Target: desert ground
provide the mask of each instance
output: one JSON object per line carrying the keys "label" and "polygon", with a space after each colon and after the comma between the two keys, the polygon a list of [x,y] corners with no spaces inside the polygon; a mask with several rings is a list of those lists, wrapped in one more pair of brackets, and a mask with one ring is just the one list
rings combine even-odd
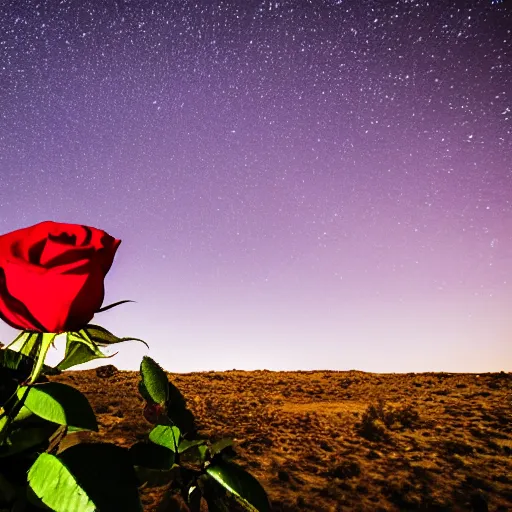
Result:
{"label": "desert ground", "polygon": [[[233,370],[167,375],[185,397],[188,408],[194,413],[199,431],[213,441],[226,437],[233,439],[238,457],[235,461],[257,477],[268,493],[274,511],[288,512],[304,510],[318,512],[353,511],[512,511],[512,373],[453,374],[443,373],[376,374],[357,371],[314,371],[286,372]],[[127,447],[145,438],[152,427],[142,416],[142,400],[137,391],[138,373],[105,367],[97,370],[67,371],[50,379],[76,386],[87,396],[97,415],[100,426],[99,433],[80,433],[83,440],[104,440]],[[141,491],[145,511],[162,512],[171,508],[161,501],[166,487],[151,487]]]}

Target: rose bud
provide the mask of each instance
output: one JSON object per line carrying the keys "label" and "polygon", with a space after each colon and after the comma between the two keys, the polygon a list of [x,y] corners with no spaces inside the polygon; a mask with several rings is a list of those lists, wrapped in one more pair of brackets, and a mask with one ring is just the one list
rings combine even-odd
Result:
{"label": "rose bud", "polygon": [[162,405],[153,403],[146,402],[143,411],[143,416],[149,423],[156,424],[159,418],[164,412],[164,408]]}
{"label": "rose bud", "polygon": [[57,333],[81,330],[93,317],[95,312],[101,307],[104,297],[104,279],[112,264],[117,249],[121,241],[98,229],[86,226],[45,221],[30,227],[17,230],[0,236],[0,318],[11,326],[22,330]]}

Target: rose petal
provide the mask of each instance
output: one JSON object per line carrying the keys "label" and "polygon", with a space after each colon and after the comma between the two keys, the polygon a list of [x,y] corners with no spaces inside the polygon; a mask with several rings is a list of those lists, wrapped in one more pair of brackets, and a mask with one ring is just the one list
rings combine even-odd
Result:
{"label": "rose petal", "polygon": [[3,269],[0,268],[0,318],[12,327],[24,330],[44,331],[44,327],[32,316],[23,303],[12,297],[7,289],[5,275]]}
{"label": "rose petal", "polygon": [[41,254],[39,262],[40,265],[46,268],[51,268],[60,265],[64,265],[87,258],[92,258],[95,251],[93,247],[77,247],[66,245],[59,241],[48,239]]}
{"label": "rose petal", "polygon": [[77,325],[83,326],[91,320],[96,310],[100,308],[104,297],[103,273],[101,267],[86,261],[81,264],[88,272],[78,272],[72,267],[64,274],[50,270],[42,272],[35,272],[32,266],[6,263],[4,267],[6,274],[6,289],[11,297],[22,302],[32,317],[36,319],[46,332],[62,332],[66,330],[75,330]]}

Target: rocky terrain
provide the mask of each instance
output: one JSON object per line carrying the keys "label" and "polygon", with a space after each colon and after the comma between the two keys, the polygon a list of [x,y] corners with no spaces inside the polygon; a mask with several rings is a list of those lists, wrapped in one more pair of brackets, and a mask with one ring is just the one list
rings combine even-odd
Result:
{"label": "rocky terrain", "polygon": [[[239,458],[235,460],[257,477],[267,491],[275,511],[289,512],[303,510],[321,512],[350,511],[512,511],[512,373],[462,374],[434,373],[412,374],[374,374],[357,371],[304,371],[300,372],[242,371],[167,374],[184,396],[197,421],[200,433],[215,441],[224,437],[233,438]],[[147,436],[151,426],[142,416],[142,400],[137,392],[138,372],[97,370],[69,371],[51,378],[78,387],[88,398],[97,414],[100,425],[100,433],[80,434],[85,439],[110,441],[126,447]],[[146,511],[163,511],[167,509],[161,502],[165,487],[154,487],[141,490]]]}

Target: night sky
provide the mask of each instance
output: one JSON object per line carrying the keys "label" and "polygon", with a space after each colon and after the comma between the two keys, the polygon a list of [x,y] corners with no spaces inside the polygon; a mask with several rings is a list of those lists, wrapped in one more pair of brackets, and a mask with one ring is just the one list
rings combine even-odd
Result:
{"label": "night sky", "polygon": [[[151,351],[135,341],[116,346],[120,354],[107,361],[122,369],[137,369],[145,353],[173,372],[237,369],[302,370],[316,369],[391,372],[449,371],[462,372],[512,371],[512,9],[507,1],[340,0],[230,1],[55,0],[43,1],[3,0],[0,4],[0,234],[48,220],[100,227],[122,241],[107,279],[104,305],[124,299],[137,301],[96,315],[93,320],[118,335],[145,338]],[[7,343],[19,332],[1,323],[0,339]]]}

